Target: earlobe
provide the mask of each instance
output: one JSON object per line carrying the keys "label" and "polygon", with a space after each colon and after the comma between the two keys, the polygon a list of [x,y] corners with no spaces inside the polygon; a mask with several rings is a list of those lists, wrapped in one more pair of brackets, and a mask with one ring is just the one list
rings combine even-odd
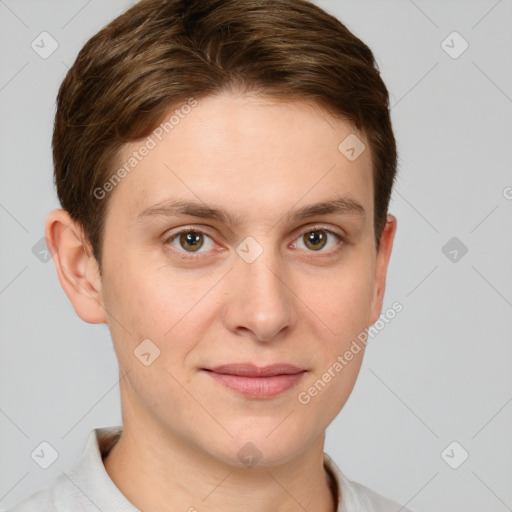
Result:
{"label": "earlobe", "polygon": [[46,221],[45,235],[47,244],[54,261],[61,286],[71,302],[76,313],[83,320],[89,323],[106,323],[107,319],[102,301],[101,288],[101,278],[96,260],[86,243],[82,229],[71,219],[67,211],[63,209],[57,209],[50,212]]}
{"label": "earlobe", "polygon": [[392,215],[387,215],[387,220],[381,238],[376,260],[375,274],[372,301],[370,313],[370,325],[376,322],[381,314],[386,284],[387,269],[391,254],[397,226],[397,219]]}

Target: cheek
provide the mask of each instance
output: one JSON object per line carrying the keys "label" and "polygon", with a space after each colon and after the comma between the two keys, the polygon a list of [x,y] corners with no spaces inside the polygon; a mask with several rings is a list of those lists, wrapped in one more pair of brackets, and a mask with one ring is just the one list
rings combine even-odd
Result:
{"label": "cheek", "polygon": [[304,280],[301,296],[306,298],[305,302],[315,315],[322,320],[334,339],[334,347],[341,349],[343,345],[367,327],[370,319],[370,311],[373,293],[373,285],[371,259],[362,257],[354,260],[355,264],[340,266],[338,270],[327,273],[322,278],[314,280]]}
{"label": "cheek", "polygon": [[310,318],[316,318],[316,324],[321,326],[318,335],[317,364],[312,374],[299,391],[304,392],[298,399],[298,403],[308,411],[315,411],[315,415],[320,415],[327,424],[336,416],[347,400],[356,382],[362,363],[365,347],[358,337],[369,325],[372,295],[373,271],[371,253],[353,253],[354,257],[349,259],[335,271],[331,272],[323,278],[315,280],[316,285],[305,288],[314,282],[310,278],[303,280],[302,296],[307,297],[306,303],[312,312]]}
{"label": "cheek", "polygon": [[200,292],[188,283],[186,277],[178,272],[170,273],[161,265],[161,261],[153,265],[146,262],[144,258],[138,257],[111,263],[107,284],[105,288],[104,296],[106,307],[126,323],[130,331],[136,331],[147,337],[149,333],[160,338],[181,319],[185,316],[195,298]]}
{"label": "cheek", "polygon": [[199,340],[204,337],[208,328],[215,319],[216,308],[208,292],[213,286],[218,276],[212,275],[203,279],[194,279],[186,272],[177,270],[170,272],[168,266],[157,266],[143,265],[140,260],[134,260],[133,263],[125,262],[119,264],[104,289],[105,305],[110,314],[109,327],[120,364],[126,368],[138,368],[139,363],[134,357],[134,352],[143,340],[150,339],[161,352],[155,363],[182,374],[183,364],[189,352],[193,350]]}
{"label": "cheek", "polygon": [[162,284],[154,281],[142,265],[131,265],[126,261],[119,261],[116,266],[111,264],[103,286],[102,295],[105,307],[109,317],[109,327],[120,364],[125,367],[133,364],[133,352],[144,339],[151,339],[161,350],[161,342],[162,334],[170,329],[174,323],[171,313],[174,309],[173,304],[169,302],[169,296],[163,295],[164,291]]}

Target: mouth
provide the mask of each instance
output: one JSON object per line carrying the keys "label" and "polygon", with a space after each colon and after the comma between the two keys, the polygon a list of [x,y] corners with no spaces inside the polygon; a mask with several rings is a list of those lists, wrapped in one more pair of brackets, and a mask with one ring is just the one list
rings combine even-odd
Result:
{"label": "mouth", "polygon": [[266,399],[275,397],[297,385],[307,371],[289,364],[283,363],[274,364],[269,366],[259,367],[249,363],[241,363],[239,364],[233,364],[223,365],[212,368],[204,368],[203,371],[220,384],[231,389],[248,398],[262,399]]}

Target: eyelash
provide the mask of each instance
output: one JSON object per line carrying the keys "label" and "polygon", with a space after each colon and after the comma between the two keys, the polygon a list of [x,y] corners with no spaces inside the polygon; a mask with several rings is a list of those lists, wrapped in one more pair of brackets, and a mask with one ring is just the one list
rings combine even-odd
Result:
{"label": "eyelash", "polygon": [[[317,251],[309,250],[310,254],[328,254],[330,253],[335,254],[339,252],[345,244],[346,242],[345,238],[341,235],[323,226],[314,226],[302,232],[295,240],[298,240],[306,234],[317,231],[323,231],[337,239],[336,247],[330,251],[325,251],[321,250]],[[200,234],[212,239],[212,237],[206,232],[198,228],[186,228],[167,237],[163,242],[166,245],[170,244],[181,235],[189,233]],[[180,258],[188,260],[193,260],[199,257],[200,254],[208,251],[190,252],[177,249],[173,247],[173,251],[177,252]]]}

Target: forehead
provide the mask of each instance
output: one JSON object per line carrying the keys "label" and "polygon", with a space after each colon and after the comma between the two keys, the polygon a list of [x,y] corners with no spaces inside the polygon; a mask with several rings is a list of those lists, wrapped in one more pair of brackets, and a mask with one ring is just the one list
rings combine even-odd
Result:
{"label": "forehead", "polygon": [[245,216],[265,212],[260,209],[284,210],[298,203],[303,205],[335,196],[347,195],[363,205],[368,217],[373,211],[373,185],[371,157],[366,138],[348,122],[332,116],[313,103],[302,101],[278,101],[252,95],[223,93],[198,100],[193,108],[174,107],[148,138],[124,145],[118,155],[115,167],[129,170],[111,192],[109,210],[117,210],[120,206],[133,220],[142,211],[174,196],[182,200],[186,198],[218,205],[232,210],[234,215]]}

